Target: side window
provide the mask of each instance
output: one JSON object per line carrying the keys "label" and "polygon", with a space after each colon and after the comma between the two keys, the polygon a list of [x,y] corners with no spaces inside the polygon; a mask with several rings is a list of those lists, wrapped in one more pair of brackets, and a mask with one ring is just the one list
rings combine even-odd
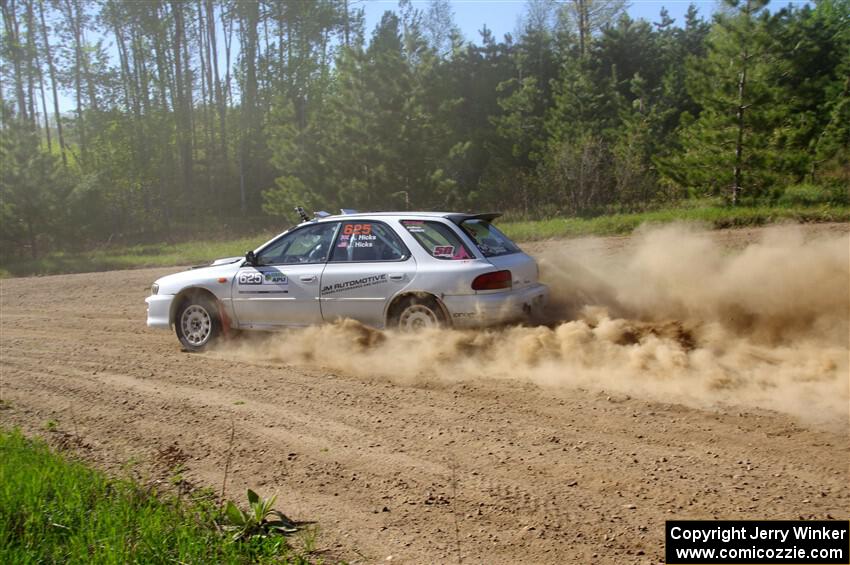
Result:
{"label": "side window", "polygon": [[258,253],[257,261],[258,265],[303,264],[326,262],[337,225],[337,223],[321,223],[301,228],[283,236]]}
{"label": "side window", "polygon": [[417,220],[402,220],[401,223],[405,228],[432,257],[443,260],[459,260],[472,259],[473,255],[453,231],[450,227],[440,222]]}
{"label": "side window", "polygon": [[370,221],[351,221],[343,223],[332,252],[330,262],[359,262],[398,261],[407,259],[408,251],[396,234],[387,226],[383,223]]}

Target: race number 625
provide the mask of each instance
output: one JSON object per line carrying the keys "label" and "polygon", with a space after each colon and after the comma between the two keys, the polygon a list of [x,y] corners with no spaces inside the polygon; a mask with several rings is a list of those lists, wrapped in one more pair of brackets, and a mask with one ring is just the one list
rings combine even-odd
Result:
{"label": "race number 625", "polygon": [[343,233],[345,235],[371,235],[371,224],[348,224],[344,226]]}
{"label": "race number 625", "polygon": [[238,283],[241,284],[251,285],[254,284],[262,284],[263,276],[260,272],[244,272],[239,274],[238,279]]}

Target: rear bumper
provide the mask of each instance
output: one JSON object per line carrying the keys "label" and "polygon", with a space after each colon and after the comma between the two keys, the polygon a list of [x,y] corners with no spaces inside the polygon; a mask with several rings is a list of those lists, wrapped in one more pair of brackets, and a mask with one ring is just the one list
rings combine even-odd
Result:
{"label": "rear bumper", "polygon": [[170,321],[171,305],[175,295],[152,295],[145,299],[147,305],[147,326],[153,328],[170,329],[171,326]]}
{"label": "rear bumper", "polygon": [[455,327],[477,327],[509,322],[531,317],[542,310],[548,298],[548,286],[541,284],[537,284],[525,288],[502,292],[483,294],[443,296],[442,300],[447,309]]}

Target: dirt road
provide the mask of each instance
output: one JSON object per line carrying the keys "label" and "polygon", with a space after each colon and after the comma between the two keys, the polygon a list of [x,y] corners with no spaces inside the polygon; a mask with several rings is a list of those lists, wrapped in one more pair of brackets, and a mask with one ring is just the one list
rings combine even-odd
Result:
{"label": "dirt road", "polygon": [[[847,427],[809,425],[793,415],[754,407],[718,404],[706,407],[587,386],[549,387],[530,380],[469,375],[455,381],[439,366],[400,381],[383,375],[406,362],[403,354],[381,366],[345,372],[323,369],[321,362],[293,364],[264,355],[188,354],[180,351],[174,334],[146,329],[144,301],[152,281],[172,268],[4,280],[0,284],[1,424],[61,440],[105,468],[168,481],[178,472],[193,485],[221,488],[231,426],[236,430],[227,494],[241,501],[248,486],[265,495],[279,493],[278,507],[297,520],[315,521],[321,526],[317,544],[327,558],[354,562],[469,563],[661,563],[665,520],[673,518],[846,518],[850,504],[850,444]],[[758,230],[717,232],[711,236],[725,247],[742,247]],[[594,240],[600,251],[612,253],[631,244],[626,237]],[[531,246],[537,253],[588,243],[558,242]],[[812,228],[847,235],[846,225]],[[55,421],[57,431],[46,431],[47,421]]]}

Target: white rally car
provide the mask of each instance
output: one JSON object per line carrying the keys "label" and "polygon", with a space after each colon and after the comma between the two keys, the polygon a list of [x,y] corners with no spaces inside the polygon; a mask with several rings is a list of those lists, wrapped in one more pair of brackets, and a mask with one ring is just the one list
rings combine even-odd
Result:
{"label": "white rally car", "polygon": [[162,277],[153,284],[149,298],[147,326],[168,329],[173,326],[182,345],[189,350],[200,350],[218,336],[231,330],[266,330],[314,324],[348,317],[377,328],[396,327],[407,329],[436,326],[474,327],[514,321],[538,312],[547,300],[548,288],[538,282],[538,264],[491,224],[498,214],[479,214],[416,212],[344,213],[340,215],[317,214],[316,219],[305,221],[243,256],[217,260],[209,265]]}

